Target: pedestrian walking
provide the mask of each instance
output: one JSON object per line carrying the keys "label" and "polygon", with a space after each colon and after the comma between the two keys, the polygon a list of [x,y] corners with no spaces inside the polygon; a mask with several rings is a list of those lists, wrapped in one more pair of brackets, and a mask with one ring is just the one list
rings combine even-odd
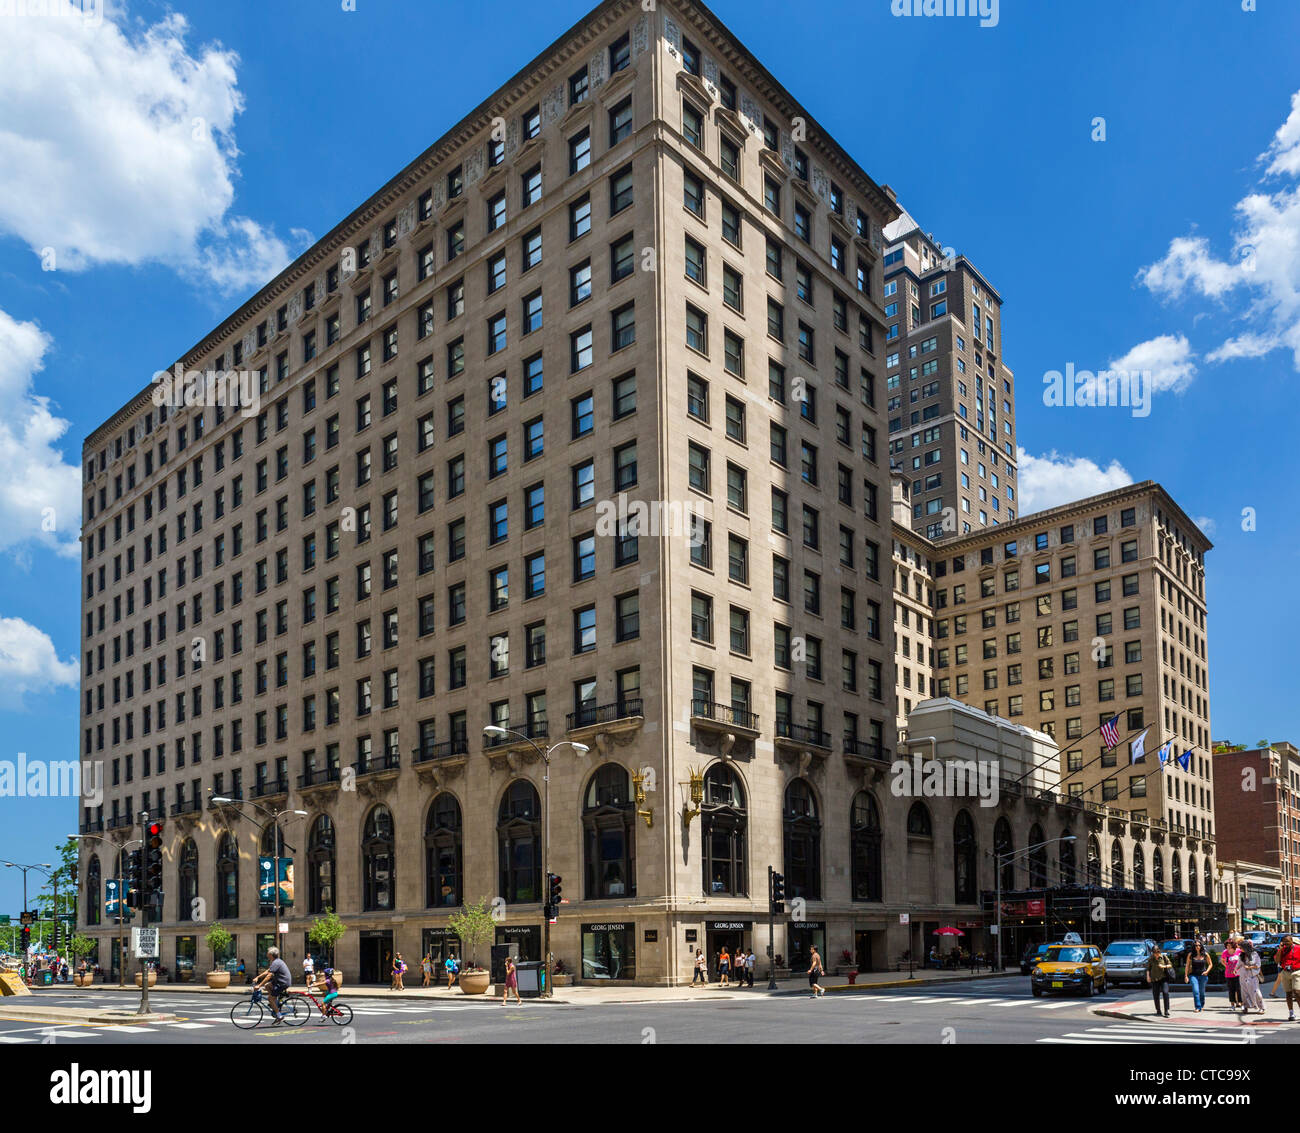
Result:
{"label": "pedestrian walking", "polygon": [[1244,1012],[1266,1013],[1259,980],[1262,963],[1262,957],[1248,938],[1243,942],[1240,973],[1240,989]]}
{"label": "pedestrian walking", "polygon": [[719,955],[718,967],[719,979],[719,985],[723,987],[729,986],[729,976],[731,968],[731,956],[725,945]]}
{"label": "pedestrian walking", "polygon": [[702,950],[697,948],[694,964],[692,987],[699,985],[703,986],[707,986],[707,961]]}
{"label": "pedestrian walking", "polygon": [[246,965],[244,959],[240,957],[237,967],[237,974],[243,981],[246,985],[248,982],[248,978],[246,974]]}
{"label": "pedestrian walking", "polygon": [[1284,934],[1281,938],[1275,954],[1275,961],[1278,966],[1278,971],[1270,993],[1270,998],[1277,997],[1279,986],[1283,983],[1285,972],[1282,964],[1286,955],[1293,946],[1293,938],[1288,934]]}
{"label": "pedestrian walking", "polygon": [[[1295,1001],[1300,998],[1300,947],[1293,939],[1284,959],[1279,959],[1279,966],[1282,970],[1282,975],[1288,1010],[1288,1021],[1295,1021]],[[1282,952],[1279,948],[1279,958]]]}
{"label": "pedestrian walking", "polygon": [[813,998],[819,998],[824,995],[824,988],[819,984],[824,970],[821,958],[815,946],[811,950],[810,966],[808,970],[809,985],[813,990]]}
{"label": "pedestrian walking", "polygon": [[392,964],[392,974],[393,980],[391,990],[404,990],[403,982],[403,977],[407,967],[403,960],[400,952],[395,952]]}
{"label": "pedestrian walking", "polygon": [[505,961],[505,981],[503,990],[502,1005],[507,1005],[509,993],[513,992],[517,1004],[521,1005],[521,999],[518,992],[517,983],[517,972],[513,958],[507,957]]}
{"label": "pedestrian walking", "polygon": [[1230,1008],[1240,1010],[1242,1006],[1242,999],[1240,986],[1240,963],[1242,955],[1242,951],[1234,936],[1231,936],[1221,955],[1224,971]]}
{"label": "pedestrian walking", "polygon": [[1196,941],[1188,954],[1184,969],[1184,978],[1191,983],[1195,1009],[1198,1013],[1204,1010],[1206,990],[1210,973],[1213,969],[1214,963],[1213,957],[1200,941]]}
{"label": "pedestrian walking", "polygon": [[457,981],[459,970],[459,965],[456,957],[449,955],[444,962],[444,968],[447,980],[447,989],[451,990]]}
{"label": "pedestrian walking", "polygon": [[307,988],[311,988],[314,983],[314,961],[311,954],[307,952],[302,963],[304,980],[304,984]]}
{"label": "pedestrian walking", "polygon": [[[1148,961],[1146,979],[1151,988],[1157,1016],[1169,1017],[1169,994],[1168,985],[1173,972],[1173,964],[1169,957],[1157,943]],[[1163,1001],[1163,1014],[1161,1010],[1162,1001]]]}
{"label": "pedestrian walking", "polygon": [[745,986],[745,980],[746,962],[747,956],[743,947],[738,949],[733,959],[733,966],[736,979],[736,984],[739,988]]}
{"label": "pedestrian walking", "polygon": [[752,950],[747,954],[746,961],[746,973],[747,987],[753,988],[754,984],[755,955]]}
{"label": "pedestrian walking", "polygon": [[430,986],[433,973],[433,963],[430,950],[422,960],[422,972],[423,976],[422,983],[422,988],[427,988]]}

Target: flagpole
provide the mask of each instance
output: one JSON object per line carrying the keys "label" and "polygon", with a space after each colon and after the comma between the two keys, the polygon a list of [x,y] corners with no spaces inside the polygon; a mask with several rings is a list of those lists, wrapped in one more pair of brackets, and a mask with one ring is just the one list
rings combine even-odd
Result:
{"label": "flagpole", "polygon": [[[1040,763],[1033,766],[1027,771],[1014,780],[1012,780],[1010,785],[1014,786],[1022,781],[1035,771],[1044,768],[1053,758],[1049,757]],[[1081,742],[1102,729],[1109,721],[1105,721],[1091,731],[1077,738],[1074,742]],[[1059,763],[1060,754],[1059,749],[1055,760]],[[1118,721],[1118,713],[1112,718]]]}

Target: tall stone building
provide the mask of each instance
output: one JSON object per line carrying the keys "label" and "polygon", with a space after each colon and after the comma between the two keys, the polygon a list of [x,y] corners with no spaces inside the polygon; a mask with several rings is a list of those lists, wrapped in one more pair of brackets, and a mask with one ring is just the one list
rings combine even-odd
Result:
{"label": "tall stone building", "polygon": [[884,310],[887,323],[885,357],[890,457],[908,481],[912,528],[935,541],[1016,520],[1018,514],[1016,469],[1017,465],[1014,375],[1004,362],[1001,296],[965,256],[940,245],[905,212],[884,229]]}
{"label": "tall stone building", "polygon": [[260,962],[276,932],[277,895],[289,961],[302,957],[309,918],[332,907],[348,925],[337,961],[363,982],[382,978],[390,954],[454,951],[447,915],[478,896],[502,899],[498,938],[540,957],[545,871],[564,878],[552,950],[575,973],[659,983],[688,980],[695,948],[766,946],[767,866],[784,871],[788,896],[807,901],[806,920],[778,926],[774,949],[789,962],[885,928],[894,883],[880,850],[905,839],[906,812],[869,790],[893,747],[891,620],[882,229],[901,215],[895,202],[702,4],[608,0],[560,38],[175,362],[182,372],[245,375],[240,404],[160,385],[141,390],[84,442],[83,755],[107,765],[106,802],[82,813],[83,924],[108,962],[117,934],[103,912],[104,888],[143,814],[165,816],[162,963],[192,975],[207,924],[218,919],[236,936],[235,954]]}

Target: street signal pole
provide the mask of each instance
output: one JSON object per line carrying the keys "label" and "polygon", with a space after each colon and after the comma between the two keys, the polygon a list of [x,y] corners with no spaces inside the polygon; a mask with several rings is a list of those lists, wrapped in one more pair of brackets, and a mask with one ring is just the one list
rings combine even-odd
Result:
{"label": "street signal pole", "polygon": [[769,926],[768,954],[769,962],[769,979],[768,990],[776,990],[774,945],[775,937],[775,915],[784,911],[785,882],[784,875],[775,871],[774,867],[768,866]]}

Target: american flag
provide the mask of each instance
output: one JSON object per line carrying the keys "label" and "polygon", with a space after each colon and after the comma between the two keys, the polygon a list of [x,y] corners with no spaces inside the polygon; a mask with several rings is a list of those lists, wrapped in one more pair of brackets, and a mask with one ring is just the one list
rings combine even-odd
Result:
{"label": "american flag", "polygon": [[1120,739],[1116,726],[1118,722],[1118,715],[1101,726],[1101,733],[1103,740],[1108,748],[1114,748],[1118,746]]}

